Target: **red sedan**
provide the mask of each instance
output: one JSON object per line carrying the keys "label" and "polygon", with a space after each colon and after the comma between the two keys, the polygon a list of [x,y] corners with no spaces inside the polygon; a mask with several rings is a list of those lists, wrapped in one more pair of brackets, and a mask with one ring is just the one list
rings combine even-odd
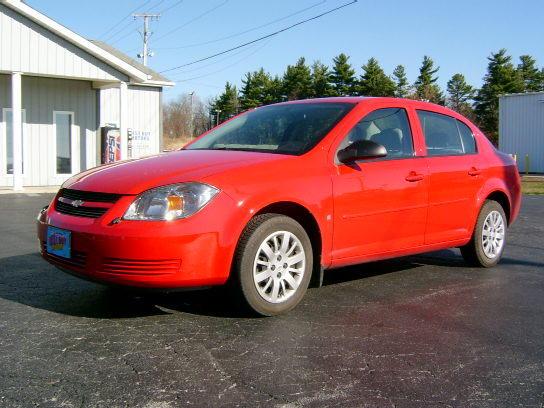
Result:
{"label": "red sedan", "polygon": [[351,98],[347,97],[288,102],[250,110],[208,132],[179,151],[98,167],[74,176],[64,184],[49,207],[42,210],[37,221],[42,257],[61,269],[84,278],[109,284],[159,288],[202,287],[229,283],[244,305],[261,315],[276,315],[297,306],[310,284],[320,285],[324,269],[459,246],[467,263],[488,268],[500,261],[507,237],[507,227],[516,219],[520,206],[520,180],[516,164],[510,156],[497,151],[477,127],[462,116],[446,108],[428,103],[390,98]]}

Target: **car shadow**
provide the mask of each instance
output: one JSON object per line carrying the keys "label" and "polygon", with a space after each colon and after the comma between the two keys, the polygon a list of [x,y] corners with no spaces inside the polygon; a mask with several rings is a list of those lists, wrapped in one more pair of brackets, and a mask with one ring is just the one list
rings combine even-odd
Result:
{"label": "car shadow", "polygon": [[409,270],[427,265],[453,267],[467,267],[460,255],[451,250],[444,250],[427,254],[421,255],[397,258],[354,265],[326,271],[324,275],[323,286],[327,286],[370,277]]}
{"label": "car shadow", "polygon": [[[227,318],[243,318],[254,317],[243,309],[237,306],[226,288],[215,288],[177,292],[129,290],[109,287],[85,281],[62,272],[45,262],[36,252],[32,254],[10,257],[0,259],[0,298],[35,308],[72,316],[105,319],[117,319],[164,315],[178,312],[196,315]],[[324,277],[324,287],[387,274],[397,273],[424,266],[467,267],[458,252],[451,250],[445,250],[428,254],[368,263],[326,271]],[[506,258],[501,264],[544,267],[542,263]]]}
{"label": "car shadow", "polygon": [[112,287],[86,281],[63,272],[44,261],[37,252],[25,255],[0,258],[0,298],[35,308],[65,315],[90,318],[113,319],[135,318],[171,314],[177,312],[184,312],[192,314],[225,317],[249,317],[249,314],[231,303],[227,291],[222,288],[214,288],[185,291],[155,291],[116,287]]}
{"label": "car shadow", "polygon": [[154,305],[116,291],[71,276],[58,270],[43,260],[37,252],[32,254],[0,258],[0,298],[19,303],[35,308],[63,314],[93,318],[122,318],[155,315],[166,313]]}

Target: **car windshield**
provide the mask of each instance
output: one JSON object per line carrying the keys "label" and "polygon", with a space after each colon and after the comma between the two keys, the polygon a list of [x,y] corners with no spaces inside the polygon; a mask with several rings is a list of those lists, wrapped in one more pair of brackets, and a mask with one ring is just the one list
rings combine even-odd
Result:
{"label": "car windshield", "polygon": [[213,130],[205,136],[186,147],[187,150],[238,150],[297,155],[303,154],[312,148],[353,108],[354,104],[348,103],[293,103],[295,104],[272,105],[249,111]]}

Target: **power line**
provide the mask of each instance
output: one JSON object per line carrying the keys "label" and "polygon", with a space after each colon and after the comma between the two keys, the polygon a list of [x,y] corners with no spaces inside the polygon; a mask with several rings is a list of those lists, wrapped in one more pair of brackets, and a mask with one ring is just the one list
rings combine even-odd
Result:
{"label": "power line", "polygon": [[320,18],[324,16],[351,5],[355,4],[359,0],[353,0],[350,2],[346,3],[315,16],[301,21],[274,32],[228,49],[200,59],[174,67],[162,71],[159,73],[163,73],[173,71],[183,67],[193,65],[200,62],[214,58],[232,51],[266,39],[272,37],[306,23]]}
{"label": "power line", "polygon": [[208,67],[211,66],[215,65],[230,59],[241,54],[245,53],[248,49],[242,49],[229,55],[224,58],[222,58],[204,65],[180,71],[179,74],[186,74],[192,72],[198,71]]}
{"label": "power line", "polygon": [[203,17],[208,14],[209,14],[228,3],[229,0],[224,0],[222,3],[210,9],[183,24],[179,26],[174,28],[166,33],[156,38],[156,42],[157,41],[168,36],[177,31],[178,31],[183,28],[195,21]]}
{"label": "power line", "polygon": [[163,14],[168,11],[176,7],[180,4],[184,2],[184,0],[180,0],[178,1],[172,5],[160,11],[159,14]]}
{"label": "power line", "polygon": [[159,0],[159,2],[152,6],[151,9],[148,10],[151,11],[159,6],[166,1],[164,0]]}
{"label": "power line", "polygon": [[[185,1],[186,0],[180,0],[171,5],[172,6],[167,7],[159,12],[157,13],[163,15],[168,11],[176,7]],[[134,48],[128,51],[130,53],[134,51],[138,50],[138,48]],[[121,38],[121,39],[125,38],[129,35],[127,35]],[[116,41],[120,41],[120,39]]]}
{"label": "power line", "polygon": [[[137,32],[137,29],[136,29],[128,31],[126,34],[125,34],[114,41],[109,41],[110,45],[113,45],[121,41],[131,35]],[[135,21],[131,21],[126,27],[130,26],[131,25],[135,25],[136,23]],[[132,49],[131,51],[133,51]]]}
{"label": "power line", "polygon": [[[120,23],[121,23],[127,18],[131,17],[134,12],[145,6],[153,0],[146,0],[141,4],[130,12],[129,14],[125,16],[109,29],[101,35],[100,34],[99,38],[104,38],[105,36],[116,28],[117,28]],[[109,36],[108,39],[112,37],[113,36]]]}
{"label": "power line", "polygon": [[[135,24],[135,20],[131,20],[105,39],[103,40],[106,42],[111,40],[116,37],[120,34],[124,32],[128,28],[129,28]],[[118,22],[118,24],[125,20],[127,17],[131,17],[134,12],[142,8],[154,0],[147,0],[142,4],[138,7],[133,10],[130,14],[126,16]],[[128,32],[111,43],[114,44],[119,42],[133,33],[133,30]],[[159,0],[159,2],[154,5],[150,8],[152,9],[156,8],[166,0]]]}
{"label": "power line", "polygon": [[[129,27],[134,24],[134,21],[130,21],[118,30],[112,34],[107,38],[104,39],[105,42],[112,40],[124,31]],[[120,40],[115,40],[118,41]]]}
{"label": "power line", "polygon": [[328,0],[323,0],[319,2],[282,17],[261,25],[247,29],[243,31],[213,40],[197,43],[189,44],[184,46],[174,47],[162,47],[156,49],[160,50],[176,50],[195,47],[206,45],[219,42],[239,36],[271,25],[287,19],[323,4]]}
{"label": "power line", "polygon": [[186,82],[202,78],[222,72],[238,64],[254,55],[266,46],[270,42],[266,42],[252,52],[233,63],[226,66],[218,70],[201,75],[185,79],[180,78],[176,79],[174,79],[174,81],[179,82]]}

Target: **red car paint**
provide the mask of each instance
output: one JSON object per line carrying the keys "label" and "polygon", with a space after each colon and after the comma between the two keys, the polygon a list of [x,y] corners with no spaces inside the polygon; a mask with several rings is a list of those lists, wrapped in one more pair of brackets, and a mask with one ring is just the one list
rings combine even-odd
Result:
{"label": "red car paint", "polygon": [[[357,104],[314,148],[300,156],[241,151],[184,150],[94,168],[72,177],[62,187],[81,191],[120,194],[121,198],[114,204],[97,204],[109,208],[100,218],[86,218],[57,212],[57,197],[38,219],[38,234],[44,258],[67,271],[85,278],[107,283],[144,287],[170,288],[219,285],[227,281],[239,237],[251,218],[278,203],[305,208],[319,228],[320,262],[323,269],[459,246],[469,242],[481,204],[490,196],[498,197],[505,204],[509,225],[516,219],[520,206],[520,181],[516,164],[510,156],[497,151],[477,127],[460,115],[446,108],[423,102],[390,98],[327,98],[287,103],[346,102]],[[414,146],[415,156],[405,159],[360,161],[356,167],[335,162],[338,146],[350,129],[363,117],[374,110],[387,107],[404,108],[409,117]],[[203,182],[218,188],[221,192],[203,209],[190,217],[173,221],[132,221],[120,219],[137,195],[153,187],[189,181]],[[477,142],[477,154],[441,157],[428,156],[422,129],[416,113],[417,109],[441,113],[457,119],[469,126]],[[74,260],[66,260],[50,256],[43,248],[48,225],[71,231]]]}

